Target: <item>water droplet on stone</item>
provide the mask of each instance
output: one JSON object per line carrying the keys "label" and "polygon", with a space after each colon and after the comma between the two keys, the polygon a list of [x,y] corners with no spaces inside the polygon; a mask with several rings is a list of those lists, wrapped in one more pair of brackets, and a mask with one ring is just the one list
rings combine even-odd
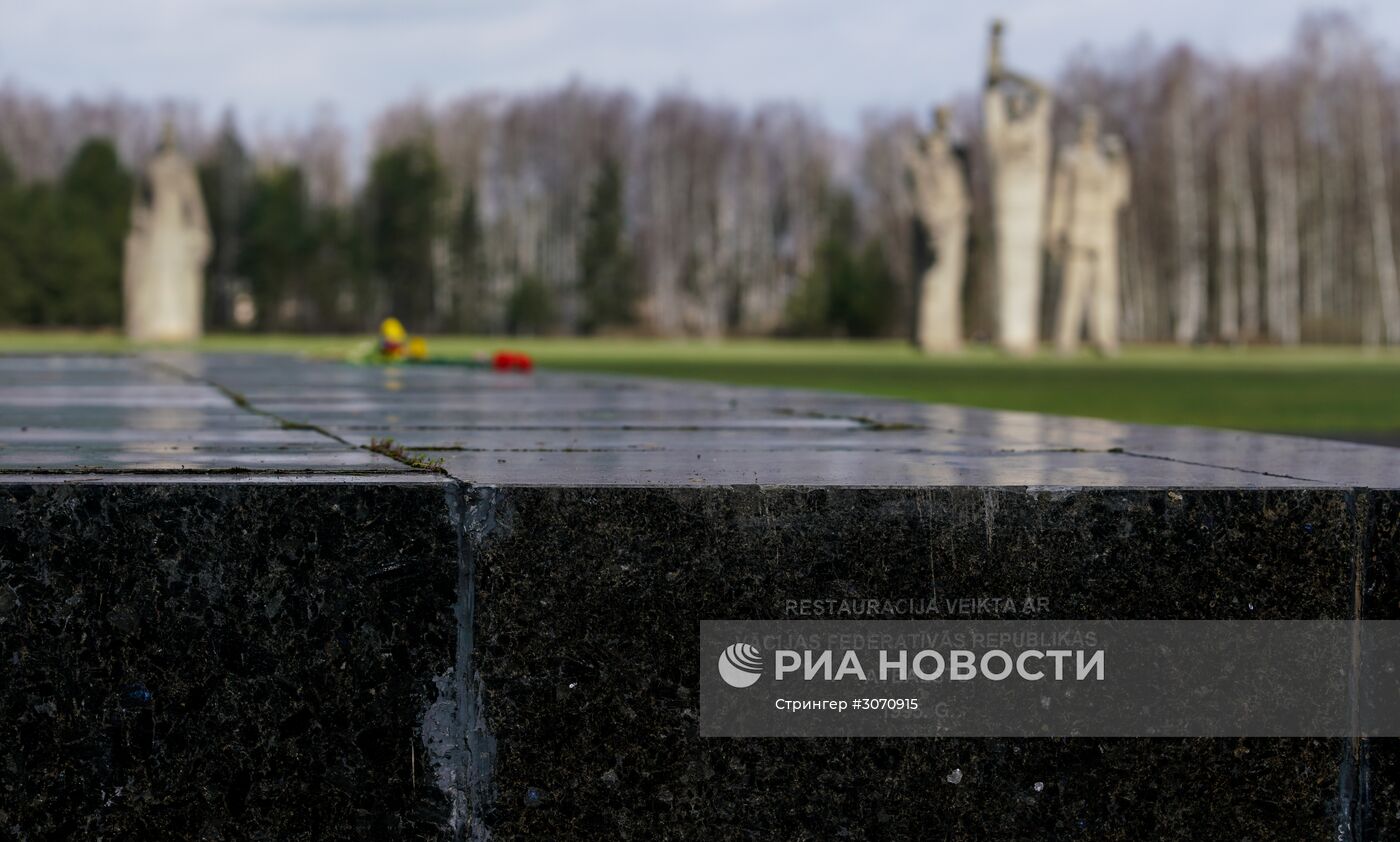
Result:
{"label": "water droplet on stone", "polygon": [[958,784],[962,779],[963,775],[960,768],[956,768],[947,775],[946,780],[952,784]]}

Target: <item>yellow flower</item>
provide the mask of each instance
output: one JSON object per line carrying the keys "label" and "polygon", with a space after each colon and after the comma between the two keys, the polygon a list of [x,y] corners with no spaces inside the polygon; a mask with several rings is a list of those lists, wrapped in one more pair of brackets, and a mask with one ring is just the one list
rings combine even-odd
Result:
{"label": "yellow flower", "polygon": [[405,328],[399,320],[393,317],[389,317],[382,321],[380,328],[380,334],[383,341],[387,344],[392,344],[397,345],[402,343],[407,336]]}

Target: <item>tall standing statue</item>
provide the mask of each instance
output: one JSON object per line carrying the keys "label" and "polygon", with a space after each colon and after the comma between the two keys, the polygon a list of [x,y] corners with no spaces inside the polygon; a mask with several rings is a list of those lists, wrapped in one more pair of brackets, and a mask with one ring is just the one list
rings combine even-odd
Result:
{"label": "tall standing statue", "polygon": [[1003,348],[1014,353],[1033,353],[1039,342],[1041,287],[1042,236],[1050,165],[1052,93],[1038,81],[1008,69],[1003,65],[1001,41],[1004,26],[997,20],[991,30],[987,86],[984,96],[985,136],[992,177],[999,341]]}
{"label": "tall standing statue", "polygon": [[919,292],[915,338],[919,348],[927,352],[957,351],[962,345],[962,284],[964,279],[967,231],[970,200],[962,169],[949,136],[949,110],[944,106],[935,110],[933,131],[924,138],[920,147],[906,146],[904,152],[906,165],[912,175],[917,211],[928,234],[935,260],[923,274]]}
{"label": "tall standing statue", "polygon": [[177,151],[171,127],[167,126],[159,149],[146,170],[133,203],[130,231],[126,237],[123,281],[125,330],[129,338],[139,341],[190,341],[203,334],[203,270],[211,248],[211,234],[196,174],[189,162]]}
{"label": "tall standing statue", "polygon": [[1083,110],[1077,144],[1062,151],[1056,167],[1049,224],[1049,239],[1053,255],[1062,268],[1062,280],[1056,327],[1056,347],[1064,353],[1077,349],[1087,316],[1091,343],[1101,352],[1108,354],[1117,352],[1120,309],[1117,216],[1129,199],[1130,181],[1128,161],[1120,139],[1111,135],[1100,142],[1098,114],[1093,108]]}

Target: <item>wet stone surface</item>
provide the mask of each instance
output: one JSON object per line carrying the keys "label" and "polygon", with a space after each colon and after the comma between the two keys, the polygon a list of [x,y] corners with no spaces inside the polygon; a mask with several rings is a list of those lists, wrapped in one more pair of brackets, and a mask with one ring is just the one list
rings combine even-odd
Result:
{"label": "wet stone surface", "polygon": [[769,839],[1383,839],[1400,831],[1400,754],[1392,740],[723,740],[696,736],[700,620],[791,618],[795,600],[1044,598],[1049,619],[1400,619],[1400,450],[1280,436],[1141,426],[806,392],[547,373],[520,375],[444,366],[378,368],[261,357],[0,357],[0,838]]}
{"label": "wet stone surface", "polygon": [[753,485],[854,486],[1018,486],[1199,488],[1400,487],[1400,450],[1330,441],[1186,428],[1152,427],[791,390],[744,388],[596,375],[508,374],[451,366],[364,367],[278,358],[171,355],[139,357],[8,357],[0,360],[0,471],[287,471],[353,473],[403,470],[404,464],[367,449],[375,440],[394,439],[409,460],[440,460],[453,478],[480,485],[633,486]]}

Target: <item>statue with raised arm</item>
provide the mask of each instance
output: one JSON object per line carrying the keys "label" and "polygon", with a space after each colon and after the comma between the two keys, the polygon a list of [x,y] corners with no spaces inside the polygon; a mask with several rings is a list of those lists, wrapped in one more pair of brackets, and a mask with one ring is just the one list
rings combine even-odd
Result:
{"label": "statue with raised arm", "polygon": [[1002,52],[1003,25],[997,20],[992,26],[988,60],[988,75],[984,101],[985,137],[992,179],[999,344],[1013,353],[1033,353],[1039,342],[1043,229],[1050,164],[1052,100],[1051,92],[1036,80],[1005,68]]}
{"label": "statue with raised arm", "polygon": [[918,294],[915,342],[925,352],[959,351],[962,343],[962,285],[964,277],[970,199],[962,168],[949,134],[949,109],[942,107],[935,110],[933,129],[918,145],[908,143],[903,149],[906,166],[912,178],[917,213],[927,232],[935,259],[923,274]]}
{"label": "statue with raised arm", "polygon": [[1072,147],[1062,150],[1055,172],[1048,232],[1052,255],[1063,271],[1056,325],[1056,348],[1063,353],[1073,352],[1078,346],[1087,319],[1091,344],[1105,355],[1117,352],[1120,309],[1118,261],[1118,215],[1129,199],[1130,181],[1128,160],[1120,139],[1112,135],[1100,141],[1098,113],[1092,108],[1083,109],[1078,140]]}
{"label": "statue with raised arm", "polygon": [[212,239],[196,173],[190,163],[177,151],[171,127],[167,125],[160,147],[146,169],[133,202],[130,230],[126,239],[123,278],[124,320],[127,336],[136,341],[190,341],[202,335],[204,282],[203,269],[209,256]]}

